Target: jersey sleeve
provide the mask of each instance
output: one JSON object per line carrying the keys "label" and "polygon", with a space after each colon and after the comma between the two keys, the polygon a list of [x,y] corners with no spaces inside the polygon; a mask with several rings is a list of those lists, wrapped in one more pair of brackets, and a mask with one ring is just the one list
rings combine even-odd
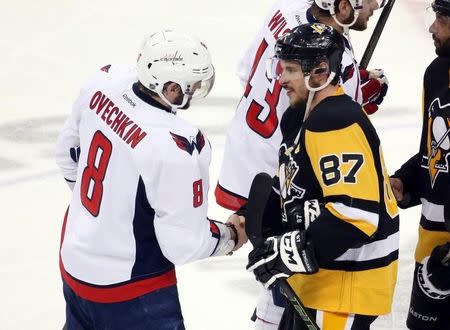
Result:
{"label": "jersey sleeve", "polygon": [[345,48],[342,59],[342,63],[341,82],[345,92],[345,94],[349,95],[353,100],[360,104],[363,102],[361,86],[361,81],[358,66],[354,58],[352,50],[351,50],[348,45]]}
{"label": "jersey sleeve", "polygon": [[319,216],[308,229],[320,261],[324,262],[332,260],[351,248],[358,247],[366,242],[376,233],[379,222],[379,212],[381,200],[380,182],[384,182],[383,174],[380,170],[380,156],[375,154],[371,139],[356,121],[346,127],[324,131],[305,131],[305,146],[316,178],[322,188],[325,203]]}
{"label": "jersey sleeve", "polygon": [[242,87],[245,88],[248,82],[253,64],[253,60],[255,56],[258,45],[258,42],[260,42],[261,37],[258,33],[258,36],[254,39],[252,41],[250,45],[246,50],[242,57],[238,62],[236,68],[236,73],[240,81]]}
{"label": "jersey sleeve", "polygon": [[[397,204],[402,208],[409,208],[421,204],[420,197],[422,197],[424,193],[423,183],[417,179],[421,177],[422,167],[421,169],[422,155],[426,146],[426,140],[422,137],[427,136],[428,126],[428,115],[425,109],[425,98],[427,98],[426,92],[424,87],[422,94],[422,132],[421,136],[422,136],[418,153],[413,156],[396,171],[393,176],[399,178],[403,184],[403,191],[404,199]],[[428,67],[424,77],[424,85],[431,79],[429,69]]]}
{"label": "jersey sleeve", "polygon": [[209,221],[207,217],[207,196],[209,183],[208,172],[210,147],[207,141],[200,153],[196,149],[191,152],[182,149],[187,145],[178,146],[174,140],[167,143],[160,143],[157,150],[153,150],[146,177],[144,179],[150,204],[155,211],[155,218],[154,223],[157,240],[164,255],[173,263],[178,265],[215,255],[221,244],[227,241],[226,233],[228,232],[227,228],[220,222]]}
{"label": "jersey sleeve", "polygon": [[419,153],[412,157],[397,170],[393,176],[398,178],[402,181],[403,185],[403,189],[404,199],[397,204],[402,208],[407,208],[415,206],[420,204],[421,187],[417,184],[418,182],[417,178],[420,176],[421,168],[421,154]]}
{"label": "jersey sleeve", "polygon": [[84,100],[84,90],[82,89],[72,108],[72,112],[66,121],[57,139],[55,151],[55,160],[61,171],[63,176],[71,189],[73,189],[77,175],[78,161],[81,150],[80,149],[79,127],[81,116],[81,111]]}

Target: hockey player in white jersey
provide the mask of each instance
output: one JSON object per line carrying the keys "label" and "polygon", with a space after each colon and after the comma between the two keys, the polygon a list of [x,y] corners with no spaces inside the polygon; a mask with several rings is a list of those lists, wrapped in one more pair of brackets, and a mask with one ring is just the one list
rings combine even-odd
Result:
{"label": "hockey player in white jersey", "polygon": [[66,302],[66,329],[184,329],[176,285],[175,266],[203,258],[226,255],[242,246],[247,238],[237,216],[232,216],[227,224],[207,219],[207,197],[209,182],[210,144],[202,132],[174,114],[179,109],[187,109],[192,98],[205,97],[213,86],[214,70],[207,47],[197,39],[184,34],[166,30],[151,35],[144,40],[135,70],[108,65],[99,70],[84,86],[57,141],[56,160],[65,178],[73,190],[72,199],[64,220],[60,253],[60,265]]}
{"label": "hockey player in white jersey", "polygon": [[[342,59],[341,82],[345,93],[364,106],[366,113],[371,114],[377,111],[387,91],[388,82],[381,69],[369,71],[358,68],[349,39],[349,29],[363,31],[367,28],[367,24],[374,11],[383,5],[384,1],[370,0],[277,0],[265,20],[263,26],[240,62],[238,68],[238,75],[245,88],[244,94],[238,106],[228,131],[221,170],[215,192],[216,202],[225,208],[236,210],[246,203],[252,180],[257,173],[264,172],[274,175],[278,164],[277,154],[282,137],[280,126],[282,117],[289,106],[289,98],[277,80],[268,79],[266,75],[266,61],[274,56],[274,47],[276,40],[300,24],[319,22],[330,26],[346,36],[346,45]],[[268,290],[263,290],[260,295],[254,317],[257,329],[276,329],[283,311],[284,298],[280,297],[278,290],[273,297]]]}
{"label": "hockey player in white jersey", "polygon": [[[216,201],[219,205],[235,211],[246,202],[252,179],[259,171],[274,175],[277,162],[276,154],[281,140],[280,122],[283,114],[289,106],[288,97],[277,81],[266,78],[266,60],[274,56],[275,40],[300,24],[318,22],[331,26],[342,33],[348,34],[348,29],[362,31],[366,29],[368,20],[375,10],[384,3],[380,0],[316,0],[315,2],[307,0],[277,0],[265,19],[264,24],[244,55],[238,66],[238,75],[245,89],[229,128],[227,136],[222,166],[215,192]],[[341,80],[345,93],[364,106],[366,112],[370,114],[376,112],[387,91],[388,82],[381,70],[359,70],[350,43],[347,43],[342,62],[342,71]]]}

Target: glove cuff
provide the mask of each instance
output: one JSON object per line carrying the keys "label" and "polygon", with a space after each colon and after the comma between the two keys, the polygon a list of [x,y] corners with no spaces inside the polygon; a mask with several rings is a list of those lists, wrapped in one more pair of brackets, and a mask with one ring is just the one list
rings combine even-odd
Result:
{"label": "glove cuff", "polygon": [[430,258],[428,255],[426,258],[424,258],[421,265],[419,265],[417,273],[417,278],[419,286],[424,294],[428,296],[429,298],[437,300],[441,300],[450,297],[450,290],[440,290],[434,285],[430,279],[433,275],[428,272],[428,262]]}
{"label": "glove cuff", "polygon": [[280,254],[282,261],[287,269],[291,272],[290,276],[293,273],[312,273],[317,272],[318,268],[315,259],[311,250],[307,249],[306,232],[304,231],[301,232],[297,230],[297,231],[288,232],[281,237],[280,248]]}
{"label": "glove cuff", "polygon": [[[218,230],[218,237],[216,237],[218,240],[217,244],[211,256],[223,256],[228,254],[233,251],[236,244],[234,239],[232,239],[229,227],[233,231],[233,228],[221,222],[213,220],[209,220],[211,225],[209,226],[217,228],[215,230],[216,233]],[[237,234],[236,238],[237,239]]]}

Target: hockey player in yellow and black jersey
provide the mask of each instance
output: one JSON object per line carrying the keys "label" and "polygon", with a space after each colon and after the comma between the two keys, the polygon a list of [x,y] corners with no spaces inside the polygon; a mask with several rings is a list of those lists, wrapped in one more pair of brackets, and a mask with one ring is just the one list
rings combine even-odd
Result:
{"label": "hockey player in yellow and black jersey", "polygon": [[408,312],[407,325],[409,329],[419,330],[438,329],[450,329],[450,174],[449,170],[450,164],[450,0],[435,0],[428,10],[431,15],[431,24],[429,31],[432,35],[438,56],[429,66],[424,74],[423,125],[419,152],[415,155],[399,169],[391,179],[392,187],[400,207],[405,208],[422,204],[422,209],[419,230],[419,240],[416,248],[415,257],[416,263],[410,305]]}
{"label": "hockey player in yellow and black jersey", "polygon": [[[339,34],[330,27],[320,24],[306,24],[298,27],[277,41],[274,59],[267,75],[278,80],[289,96],[291,108],[286,112],[282,125],[284,139],[279,152],[279,170],[274,182],[273,191],[265,207],[264,224],[266,239],[263,247],[254,249],[249,255],[248,267],[267,288],[274,287],[280,278],[288,278],[288,282],[314,317],[319,327],[326,330],[359,330],[368,329],[377,316],[390,313],[397,272],[399,219],[397,205],[391,190],[377,133],[359,104],[344,94],[338,80],[342,50],[342,40]],[[303,329],[301,318],[287,303],[279,329]]]}

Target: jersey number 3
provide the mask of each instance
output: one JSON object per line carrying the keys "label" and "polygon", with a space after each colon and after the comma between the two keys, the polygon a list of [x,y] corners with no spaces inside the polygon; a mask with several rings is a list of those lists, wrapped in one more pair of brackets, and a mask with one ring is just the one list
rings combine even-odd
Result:
{"label": "jersey number 3", "polygon": [[112,144],[101,131],[96,131],[92,139],[88,154],[87,162],[87,166],[84,168],[82,176],[80,194],[81,201],[83,205],[94,217],[98,217],[103,194],[103,183],[112,151]]}
{"label": "jersey number 3", "polygon": [[[274,83],[272,92],[267,88],[264,100],[267,105],[269,111],[267,116],[264,120],[259,119],[260,113],[264,110],[265,106],[254,100],[251,101],[246,116],[246,121],[249,127],[255,132],[264,138],[269,139],[274,133],[278,126],[278,119],[276,111],[276,107],[278,103],[282,88],[277,79]],[[268,46],[267,40],[263,39],[257,51],[253,64],[244,95],[247,99],[252,88],[251,81],[261,62],[261,58],[265,52]],[[263,68],[259,68],[260,70],[265,69],[265,64],[263,60]]]}

